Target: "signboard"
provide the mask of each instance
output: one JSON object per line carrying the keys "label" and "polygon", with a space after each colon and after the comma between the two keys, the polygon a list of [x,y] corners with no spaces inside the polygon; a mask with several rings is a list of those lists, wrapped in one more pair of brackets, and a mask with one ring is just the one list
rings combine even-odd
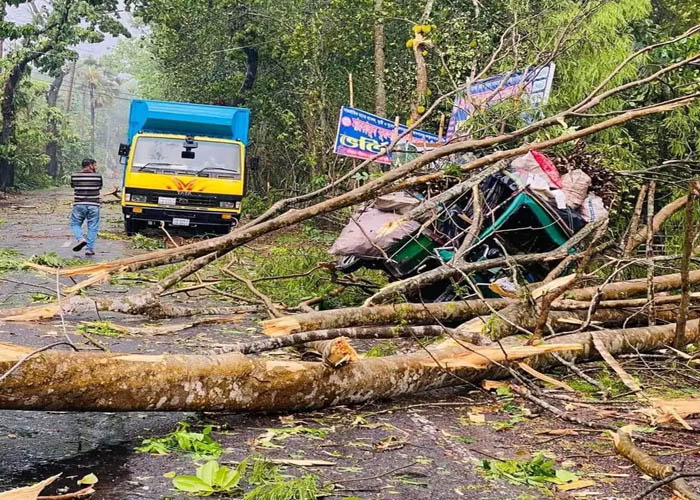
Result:
{"label": "signboard", "polygon": [[[392,137],[396,137],[406,131],[408,127],[400,124],[397,131],[395,131],[393,122],[373,114],[347,106],[341,108],[334,150],[336,154],[354,158],[365,159],[370,158],[379,153],[391,143]],[[405,136],[397,146],[397,150],[405,149],[415,151],[419,151],[431,144],[435,144],[439,141],[437,135],[418,130],[414,130],[412,134]],[[392,155],[384,155],[374,160],[380,163],[392,164]]]}
{"label": "signboard", "polygon": [[[473,111],[475,105],[483,104],[488,107],[503,101],[517,93],[527,97],[533,107],[538,107],[545,102],[550,93],[556,64],[550,63],[549,65],[537,68],[533,68],[525,72],[503,74],[477,81],[470,85],[470,102],[464,94],[458,95],[455,101],[446,137],[448,141],[452,139],[460,124],[467,120]],[[525,117],[528,122],[532,121],[531,117]]]}

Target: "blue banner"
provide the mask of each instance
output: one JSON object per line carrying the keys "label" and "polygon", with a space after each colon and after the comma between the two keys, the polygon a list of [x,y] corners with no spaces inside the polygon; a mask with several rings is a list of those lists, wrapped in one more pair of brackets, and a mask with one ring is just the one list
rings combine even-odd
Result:
{"label": "blue banner", "polygon": [[[449,142],[458,132],[459,125],[467,120],[477,106],[489,107],[505,100],[515,95],[519,97],[526,96],[533,107],[538,107],[545,102],[551,91],[553,77],[555,69],[555,63],[550,63],[549,65],[537,68],[533,68],[525,72],[503,74],[474,82],[469,88],[469,96],[464,94],[458,95],[455,101],[446,137]],[[526,121],[532,121],[531,117],[526,117]]]}
{"label": "blue banner", "polygon": [[[335,154],[362,159],[367,159],[383,151],[390,144],[393,137],[397,137],[409,128],[404,125],[399,125],[396,131],[392,121],[358,109],[347,106],[341,108],[334,150]],[[397,146],[397,150],[408,149],[415,151],[420,151],[438,142],[437,135],[415,129],[411,134],[404,137]],[[392,155],[384,155],[374,160],[380,163],[392,164]]]}

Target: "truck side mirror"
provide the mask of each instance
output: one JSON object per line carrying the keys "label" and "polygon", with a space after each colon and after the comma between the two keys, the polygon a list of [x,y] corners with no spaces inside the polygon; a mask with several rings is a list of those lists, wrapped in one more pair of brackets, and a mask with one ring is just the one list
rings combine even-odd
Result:
{"label": "truck side mirror", "polygon": [[118,151],[118,155],[121,157],[128,156],[129,154],[130,148],[130,144],[126,144],[122,143],[119,146]]}

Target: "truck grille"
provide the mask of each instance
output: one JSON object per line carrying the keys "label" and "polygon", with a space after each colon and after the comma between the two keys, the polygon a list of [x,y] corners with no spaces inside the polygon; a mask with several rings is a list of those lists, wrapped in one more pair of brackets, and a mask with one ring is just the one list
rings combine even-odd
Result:
{"label": "truck grille", "polygon": [[243,197],[234,195],[214,194],[194,193],[182,194],[171,191],[154,191],[142,189],[127,188],[127,192],[133,194],[146,195],[148,204],[158,204],[158,197],[176,198],[176,206],[184,206],[208,208],[219,207],[221,201],[233,202],[240,201]]}
{"label": "truck grille", "polygon": [[[218,207],[221,200],[214,196],[196,196],[178,195],[176,198],[176,204],[180,206],[214,207]],[[163,196],[168,197],[174,197],[171,192],[170,196],[167,194],[149,194],[146,201],[151,204],[158,204],[158,198]]]}

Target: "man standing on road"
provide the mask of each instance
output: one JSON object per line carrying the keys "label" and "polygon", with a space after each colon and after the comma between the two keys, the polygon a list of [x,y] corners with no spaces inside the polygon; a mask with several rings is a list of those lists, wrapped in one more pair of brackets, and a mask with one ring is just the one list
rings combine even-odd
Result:
{"label": "man standing on road", "polygon": [[[70,219],[70,227],[77,242],[72,251],[78,251],[87,246],[85,256],[93,256],[99,228],[100,210],[100,190],[103,185],[102,176],[97,173],[97,162],[93,159],[83,159],[82,164],[82,170],[71,175],[71,186],[74,190],[74,203]],[[83,236],[82,225],[87,220],[87,239]]]}

